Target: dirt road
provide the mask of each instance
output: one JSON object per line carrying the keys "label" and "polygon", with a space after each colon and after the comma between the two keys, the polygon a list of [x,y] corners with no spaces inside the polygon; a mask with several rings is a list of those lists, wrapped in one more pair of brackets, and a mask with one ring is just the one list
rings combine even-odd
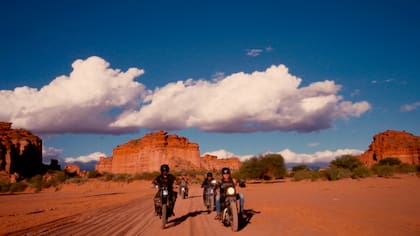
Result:
{"label": "dirt road", "polygon": [[[214,212],[210,214],[206,211],[202,201],[202,189],[193,185],[190,190],[190,194],[188,199],[178,198],[175,209],[175,216],[170,218],[166,229],[161,229],[159,218],[153,214],[152,201],[153,194],[149,194],[120,205],[104,207],[99,209],[70,216],[9,234],[10,235],[210,235],[227,235],[232,233],[231,229],[225,227],[218,221],[214,220]],[[242,220],[241,226],[243,231],[246,226],[246,220]],[[252,212],[248,212],[250,217],[252,217]]]}
{"label": "dirt road", "polygon": [[268,184],[248,184],[246,188],[238,189],[245,194],[245,208],[248,218],[241,222],[239,232],[233,233],[230,228],[224,226],[218,221],[214,220],[215,213],[207,214],[202,201],[202,190],[198,184],[191,185],[189,199],[178,198],[175,208],[175,216],[170,218],[166,229],[161,229],[160,220],[154,213],[152,200],[155,190],[150,188],[150,183],[138,182],[121,185],[97,182],[71,187],[64,187],[58,192],[32,193],[0,196],[0,235],[151,235],[155,236],[170,235],[244,235],[248,236],[261,235],[394,235],[420,235],[420,178],[412,175],[392,178],[370,178],[359,180],[350,179],[337,181],[299,182],[284,181]]}

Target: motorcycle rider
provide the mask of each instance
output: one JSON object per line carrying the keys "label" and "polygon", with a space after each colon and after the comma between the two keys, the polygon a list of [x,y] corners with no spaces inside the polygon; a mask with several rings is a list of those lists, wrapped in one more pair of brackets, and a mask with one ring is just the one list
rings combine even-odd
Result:
{"label": "motorcycle rider", "polygon": [[185,174],[183,174],[180,179],[179,187],[180,185],[180,187],[184,187],[185,189],[185,193],[187,197],[188,195],[189,189],[188,187],[189,181],[188,177],[185,176]]}
{"label": "motorcycle rider", "polygon": [[[220,182],[219,183],[219,187],[217,192],[215,204],[216,206],[216,215],[215,219],[220,221],[221,217],[221,194],[222,196],[225,192],[225,188],[229,186],[233,186],[235,187],[238,183],[236,179],[231,177],[231,171],[228,167],[224,167],[221,172],[222,174],[222,178]],[[237,195],[237,199],[239,199],[240,203],[240,215],[246,219],[246,215],[243,211],[244,207],[244,197],[242,193],[238,193]]]}
{"label": "motorcycle rider", "polygon": [[163,186],[167,186],[169,191],[169,196],[171,196],[170,207],[171,210],[172,208],[172,214],[170,215],[175,215],[173,211],[175,204],[177,196],[177,192],[173,190],[176,184],[177,186],[177,181],[175,176],[171,174],[169,174],[169,166],[166,164],[162,164],[160,167],[161,174],[154,179],[152,183],[155,185],[159,186],[159,188],[154,198],[155,213],[157,213],[158,205],[157,207],[156,201],[159,201],[160,197],[160,193],[159,189]]}
{"label": "motorcycle rider", "polygon": [[205,206],[206,203],[206,189],[208,188],[212,188],[212,186],[211,181],[214,180],[213,175],[210,171],[209,173],[208,171],[206,179],[205,178],[203,182],[202,183],[201,188],[203,188],[203,200]]}

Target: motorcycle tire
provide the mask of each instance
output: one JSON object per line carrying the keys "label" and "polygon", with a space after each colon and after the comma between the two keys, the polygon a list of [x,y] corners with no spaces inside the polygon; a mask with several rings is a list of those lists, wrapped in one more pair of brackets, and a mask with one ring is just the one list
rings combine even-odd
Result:
{"label": "motorcycle tire", "polygon": [[232,231],[237,232],[239,228],[239,220],[238,215],[237,206],[236,202],[231,202],[230,205],[230,224]]}
{"label": "motorcycle tire", "polygon": [[164,204],[162,206],[162,212],[161,221],[162,219],[161,223],[162,224],[161,226],[163,230],[166,226],[167,220],[168,217],[167,216],[167,206],[168,205]]}

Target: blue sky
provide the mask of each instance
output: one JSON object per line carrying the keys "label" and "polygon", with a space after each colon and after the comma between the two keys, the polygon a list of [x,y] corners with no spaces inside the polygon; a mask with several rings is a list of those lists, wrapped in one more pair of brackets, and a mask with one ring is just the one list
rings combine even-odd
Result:
{"label": "blue sky", "polygon": [[199,144],[201,153],[212,153],[222,157],[236,156],[247,157],[268,152],[281,153],[288,162],[304,162],[327,161],[345,153],[356,154],[367,149],[374,135],[389,129],[407,131],[419,136],[420,104],[420,46],[420,4],[415,1],[171,1],[77,1],[1,1],[0,6],[0,72],[0,120],[14,123],[13,128],[25,128],[42,137],[45,159],[54,158],[69,162],[74,160],[93,161],[102,155],[111,156],[113,148],[150,132],[163,129]]}

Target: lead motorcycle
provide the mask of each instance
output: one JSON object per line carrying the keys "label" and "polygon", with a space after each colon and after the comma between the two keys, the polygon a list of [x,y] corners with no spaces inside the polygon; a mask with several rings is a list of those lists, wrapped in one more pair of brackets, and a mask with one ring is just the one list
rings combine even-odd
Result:
{"label": "lead motorcycle", "polygon": [[224,197],[220,199],[221,203],[222,214],[221,219],[222,223],[226,226],[230,226],[232,230],[234,232],[238,231],[239,225],[238,209],[237,194],[235,187],[232,185],[233,186],[228,186],[225,190]]}
{"label": "lead motorcycle", "polygon": [[217,185],[217,181],[214,179],[212,180],[211,180],[210,184],[205,190],[205,205],[207,209],[208,213],[210,213],[214,210],[215,204],[216,189]]}
{"label": "lead motorcycle", "polygon": [[169,217],[173,215],[173,205],[172,197],[167,186],[156,186],[156,188],[159,188],[159,197],[154,199],[156,215],[160,216],[161,222],[161,226],[163,230],[165,228]]}

